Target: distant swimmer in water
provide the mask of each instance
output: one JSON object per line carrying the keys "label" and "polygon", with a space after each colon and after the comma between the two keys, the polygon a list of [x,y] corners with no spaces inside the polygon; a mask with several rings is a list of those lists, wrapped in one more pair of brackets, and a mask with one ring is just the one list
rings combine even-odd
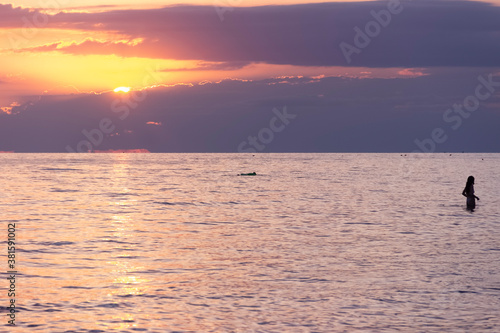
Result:
{"label": "distant swimmer in water", "polygon": [[462,193],[462,195],[468,198],[466,200],[467,210],[474,211],[475,207],[475,199],[480,200],[479,197],[475,196],[474,191],[474,178],[473,176],[469,176],[467,180],[466,185]]}
{"label": "distant swimmer in water", "polygon": [[238,175],[240,176],[255,176],[256,174],[256,172],[251,172],[253,173],[244,173]]}

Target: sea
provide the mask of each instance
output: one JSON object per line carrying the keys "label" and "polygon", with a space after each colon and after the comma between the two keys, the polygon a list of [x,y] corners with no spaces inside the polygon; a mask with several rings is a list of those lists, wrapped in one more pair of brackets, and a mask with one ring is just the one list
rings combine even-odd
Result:
{"label": "sea", "polygon": [[[322,153],[198,154],[0,154],[1,292],[0,332],[94,333],[103,332],[500,332],[500,154],[437,153],[433,154]],[[467,211],[462,191],[469,175],[475,176],[475,193],[480,199],[474,212]],[[255,172],[255,176],[238,175]]]}

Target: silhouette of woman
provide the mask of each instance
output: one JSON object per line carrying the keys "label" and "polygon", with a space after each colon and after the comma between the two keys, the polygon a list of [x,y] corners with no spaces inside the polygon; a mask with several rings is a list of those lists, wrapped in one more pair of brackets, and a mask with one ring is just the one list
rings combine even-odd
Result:
{"label": "silhouette of woman", "polygon": [[467,198],[466,200],[467,210],[473,211],[475,208],[475,199],[480,200],[479,197],[475,196],[474,193],[474,178],[473,176],[469,176],[467,180],[466,185],[462,193],[462,195],[466,196]]}

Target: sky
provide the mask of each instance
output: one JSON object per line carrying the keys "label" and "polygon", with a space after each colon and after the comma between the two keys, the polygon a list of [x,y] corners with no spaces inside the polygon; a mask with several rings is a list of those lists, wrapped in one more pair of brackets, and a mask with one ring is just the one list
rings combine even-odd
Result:
{"label": "sky", "polygon": [[86,152],[90,150],[145,149],[154,152],[500,152],[500,2],[439,0],[327,2],[323,1],[259,1],[224,0],[183,2],[152,0],[139,4],[135,1],[20,0],[0,2],[0,151],[31,152]]}

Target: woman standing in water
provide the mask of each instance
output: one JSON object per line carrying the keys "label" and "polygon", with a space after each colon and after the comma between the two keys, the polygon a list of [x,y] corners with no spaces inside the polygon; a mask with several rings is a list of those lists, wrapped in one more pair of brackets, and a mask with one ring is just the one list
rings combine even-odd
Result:
{"label": "woman standing in water", "polygon": [[473,176],[469,176],[467,180],[466,185],[462,193],[462,195],[466,196],[467,198],[466,202],[467,206],[467,210],[473,211],[475,208],[475,199],[480,200],[479,197],[475,196],[474,193],[474,178]]}

